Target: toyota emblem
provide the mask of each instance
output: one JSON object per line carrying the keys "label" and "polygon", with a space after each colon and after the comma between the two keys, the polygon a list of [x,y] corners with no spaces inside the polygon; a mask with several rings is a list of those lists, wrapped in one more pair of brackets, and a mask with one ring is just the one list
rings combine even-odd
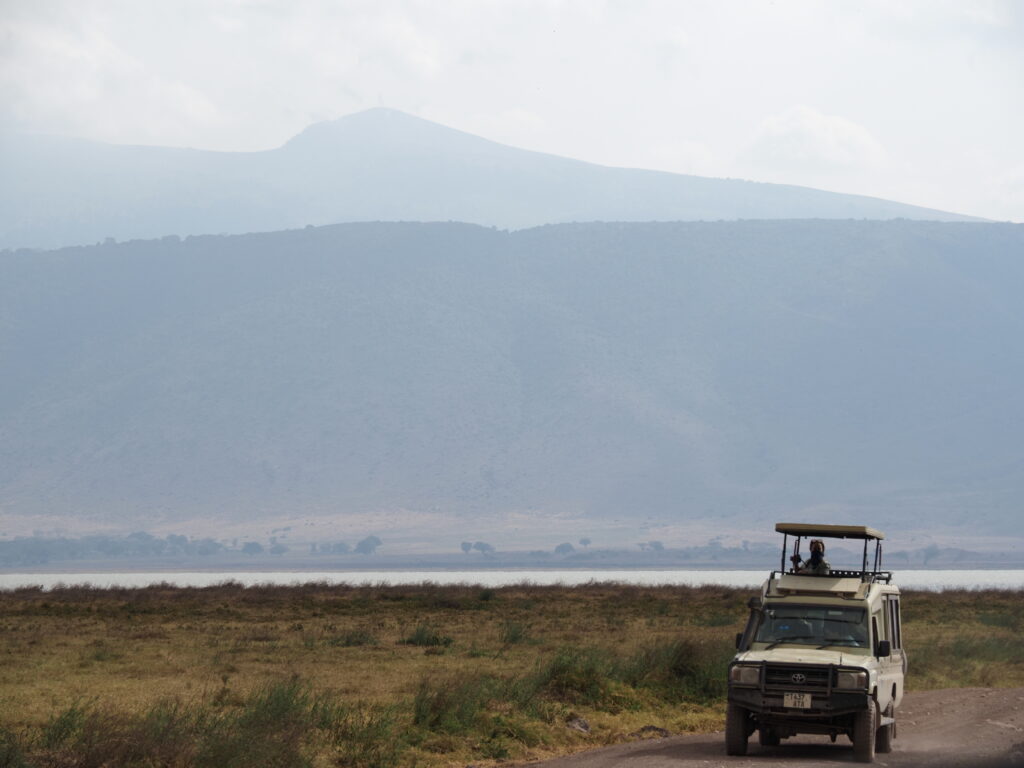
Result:
{"label": "toyota emblem", "polygon": [[805,683],[807,678],[805,674],[800,673],[796,673],[791,676],[792,682],[797,685],[801,685]]}

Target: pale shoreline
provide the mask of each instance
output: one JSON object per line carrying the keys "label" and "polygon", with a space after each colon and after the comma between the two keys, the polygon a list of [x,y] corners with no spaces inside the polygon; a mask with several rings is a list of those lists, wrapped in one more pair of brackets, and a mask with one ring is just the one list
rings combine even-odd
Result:
{"label": "pale shoreline", "polygon": [[[137,571],[14,572],[0,573],[0,592],[35,587],[46,589],[88,585],[95,588],[137,588],[165,584],[173,586],[198,588],[233,582],[248,587],[259,585],[291,586],[312,583],[358,586],[396,586],[429,583],[441,586],[467,585],[494,588],[520,584],[576,586],[591,583],[611,582],[648,586],[717,586],[754,588],[764,581],[769,569],[587,569],[543,569],[510,568],[499,570],[403,569],[373,570],[323,570],[225,571],[221,570]],[[894,580],[903,588],[933,590],[956,589],[1024,589],[1024,569],[903,569],[894,574]]]}

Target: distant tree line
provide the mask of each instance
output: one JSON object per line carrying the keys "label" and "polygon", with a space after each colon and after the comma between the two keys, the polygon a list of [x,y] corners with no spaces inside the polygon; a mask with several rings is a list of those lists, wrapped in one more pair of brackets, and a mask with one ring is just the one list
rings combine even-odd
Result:
{"label": "distant tree line", "polygon": [[[481,541],[472,542],[468,541],[463,541],[460,546],[462,551],[466,554],[476,551],[486,555],[490,555],[495,553],[496,549],[492,544]],[[568,542],[563,542],[554,547],[554,554],[565,555],[573,554],[576,550],[574,546]],[[585,548],[591,544],[591,538],[584,537],[579,540],[579,544]],[[528,553],[532,556],[546,556],[550,554],[546,551],[539,551],[535,550]]]}
{"label": "distant tree line", "polygon": [[[238,538],[229,544],[209,538],[194,538],[176,534],[171,534],[161,538],[145,532],[136,532],[125,536],[92,535],[76,538],[33,536],[0,541],[0,567],[36,565],[64,561],[148,558],[163,558],[208,557],[235,552],[240,552],[250,556],[269,554],[282,555],[289,551],[289,547],[272,536],[267,546],[257,541],[246,540],[239,544]],[[383,543],[379,537],[371,535],[361,540],[352,548],[343,542],[310,546],[311,554],[373,554]]]}
{"label": "distant tree line", "polygon": [[77,538],[49,538],[36,536],[0,541],[0,566],[44,564],[51,561],[132,558],[214,556],[229,549],[226,545],[211,538],[194,538],[173,534],[160,538],[144,532],[136,532],[123,537],[94,535]]}

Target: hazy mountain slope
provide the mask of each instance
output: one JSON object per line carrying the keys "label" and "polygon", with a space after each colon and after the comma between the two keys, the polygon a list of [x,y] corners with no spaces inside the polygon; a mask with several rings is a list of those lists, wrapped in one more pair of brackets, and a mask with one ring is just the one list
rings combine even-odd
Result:
{"label": "hazy mountain slope", "polygon": [[445,511],[482,518],[518,510],[636,519],[812,517],[851,520],[863,515],[882,528],[946,524],[1020,537],[1024,457],[1021,441],[1024,311],[1024,226],[906,222],[737,222],[562,225],[508,233],[462,224],[361,224],[260,235],[174,239],[0,256],[0,512],[63,515],[139,527],[154,520],[388,510]]}
{"label": "hazy mountain slope", "polygon": [[93,243],[110,236],[119,240],[190,234],[266,231],[339,222],[386,220],[425,221],[461,221],[505,228],[519,228],[559,222],[607,220],[624,221],[813,218],[964,220],[968,217],[877,199],[791,186],[613,168],[512,148],[391,110],[376,109],[308,128],[279,149],[255,153],[230,153],[149,147],[113,146],[71,139],[5,136],[0,143],[0,247],[49,247]]}

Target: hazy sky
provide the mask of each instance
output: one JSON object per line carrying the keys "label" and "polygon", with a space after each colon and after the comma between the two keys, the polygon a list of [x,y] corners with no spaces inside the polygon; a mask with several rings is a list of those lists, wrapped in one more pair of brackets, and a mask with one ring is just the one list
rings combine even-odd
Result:
{"label": "hazy sky", "polygon": [[0,122],[28,131],[74,135],[113,142],[240,150],[272,149],[309,124],[377,106],[395,108],[512,145],[606,164],[788,183],[859,193],[998,219],[1024,219],[1024,2],[972,0],[755,1],[673,2],[578,0],[375,0],[346,2],[307,0],[0,0]]}

